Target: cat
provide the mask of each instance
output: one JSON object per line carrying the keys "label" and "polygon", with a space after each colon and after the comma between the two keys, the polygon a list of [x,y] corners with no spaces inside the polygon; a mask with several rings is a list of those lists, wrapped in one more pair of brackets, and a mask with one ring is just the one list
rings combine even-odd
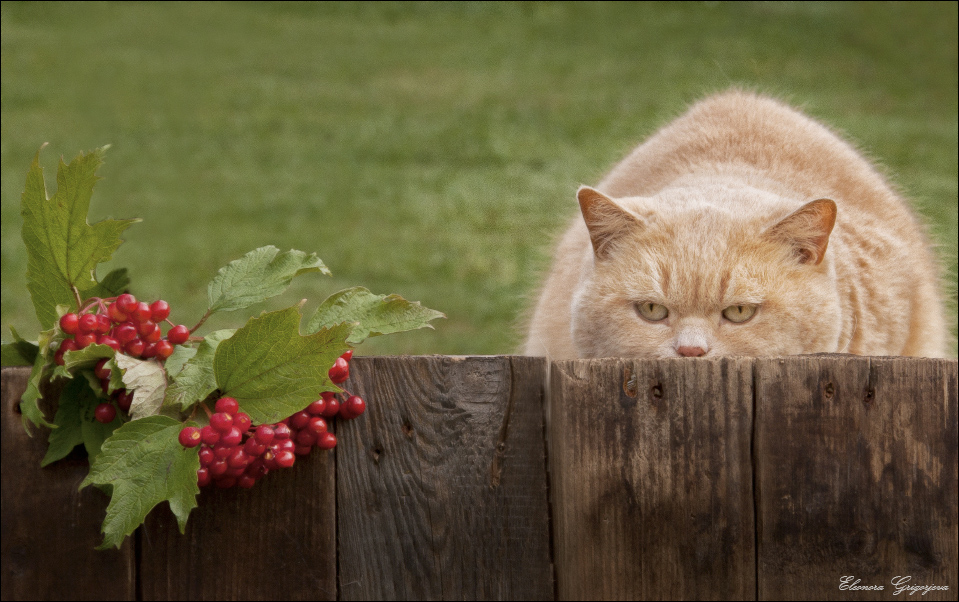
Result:
{"label": "cat", "polygon": [[524,354],[559,359],[621,356],[660,357],[764,356],[834,352],[868,355],[947,356],[951,340],[939,290],[938,269],[923,229],[909,208],[867,159],[822,124],[770,97],[733,89],[704,99],[639,145],[594,188],[583,186],[576,193],[581,211],[559,243],[553,264],[532,313]]}

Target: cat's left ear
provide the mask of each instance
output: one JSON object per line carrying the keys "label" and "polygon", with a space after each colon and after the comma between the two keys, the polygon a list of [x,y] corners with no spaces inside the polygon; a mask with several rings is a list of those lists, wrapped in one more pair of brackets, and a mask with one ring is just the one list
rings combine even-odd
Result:
{"label": "cat's left ear", "polygon": [[644,226],[638,217],[619,206],[615,201],[598,191],[587,186],[581,186],[578,191],[577,196],[585,223],[588,229],[595,256],[599,259],[603,259],[608,256],[616,241],[629,233],[638,231]]}
{"label": "cat's left ear", "polygon": [[774,241],[787,244],[792,248],[799,263],[817,265],[821,263],[826,251],[830,234],[835,224],[837,209],[835,202],[824,197],[806,204],[767,230],[765,236]]}

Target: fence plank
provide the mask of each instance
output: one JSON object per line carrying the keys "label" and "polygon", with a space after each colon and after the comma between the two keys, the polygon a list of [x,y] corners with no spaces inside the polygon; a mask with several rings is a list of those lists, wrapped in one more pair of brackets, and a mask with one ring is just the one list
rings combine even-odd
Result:
{"label": "fence plank", "polygon": [[185,535],[180,535],[175,518],[165,503],[152,511],[140,531],[141,549],[140,575],[143,600],[336,600],[335,511],[334,461],[330,453],[315,449],[308,457],[298,456],[293,468],[272,472],[250,489],[221,490],[211,486],[201,490],[198,507],[191,513]]}
{"label": "fence plank", "polygon": [[665,360],[597,360],[553,363],[550,382],[550,452],[556,564],[559,599],[753,599],[755,595],[754,523],[751,470],[752,387],[751,360],[731,358],[699,361]]}
{"label": "fence plank", "polygon": [[350,388],[369,401],[365,417],[341,426],[341,441],[337,448],[340,593],[343,600],[420,599],[553,599],[542,417],[542,391],[547,363],[542,358],[472,357],[433,357],[355,358]]}
{"label": "fence plank", "polygon": [[[876,358],[846,356],[756,360],[757,403],[756,454],[757,464],[759,591],[760,599],[899,599],[891,582],[895,577],[911,577],[910,585],[949,585],[949,591],[929,592],[923,599],[956,599],[957,549],[957,440],[956,361]],[[883,591],[839,590],[845,575],[860,581],[858,586],[884,586]]]}
{"label": "fence plank", "polygon": [[[95,551],[102,540],[100,529],[109,499],[93,487],[77,490],[89,470],[86,458],[76,459],[71,457],[41,469],[40,462],[46,452],[49,429],[34,429],[32,438],[25,433],[17,407],[28,382],[30,368],[2,368],[2,407],[0,413],[2,480],[2,599],[89,599],[112,600],[133,599],[135,594],[134,565],[134,546],[128,541],[119,550]],[[44,408],[48,416],[53,417],[51,400],[58,398],[59,386],[45,388]]]}

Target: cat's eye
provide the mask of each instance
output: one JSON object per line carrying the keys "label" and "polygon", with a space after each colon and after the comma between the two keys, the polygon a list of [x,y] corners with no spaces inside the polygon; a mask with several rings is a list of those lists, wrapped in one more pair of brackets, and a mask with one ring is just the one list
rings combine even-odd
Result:
{"label": "cat's eye", "polygon": [[669,314],[668,310],[665,306],[650,302],[641,302],[635,304],[637,313],[644,319],[653,322],[657,322],[666,318]]}
{"label": "cat's eye", "polygon": [[744,323],[753,317],[758,307],[754,305],[734,305],[728,307],[723,310],[722,315],[731,322],[736,323]]}

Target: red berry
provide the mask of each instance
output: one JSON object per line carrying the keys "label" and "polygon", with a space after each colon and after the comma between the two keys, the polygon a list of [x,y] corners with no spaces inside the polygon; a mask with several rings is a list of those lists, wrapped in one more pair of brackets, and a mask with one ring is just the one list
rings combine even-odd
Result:
{"label": "red berry", "polygon": [[170,357],[174,350],[174,346],[170,342],[165,340],[162,340],[156,343],[156,355],[159,359],[164,360]]}
{"label": "red berry", "polygon": [[312,450],[312,444],[308,445],[296,445],[293,452],[297,455],[309,455]]}
{"label": "red berry", "polygon": [[354,352],[354,350],[350,349],[341,355],[340,357],[344,359],[347,363],[350,362]]}
{"label": "red berry", "polygon": [[215,429],[212,426],[208,425],[201,428],[201,435],[203,443],[212,446],[218,442],[220,438],[220,432]]}
{"label": "red berry", "polygon": [[227,459],[228,466],[231,468],[241,468],[245,469],[253,459],[248,455],[246,454],[242,448],[237,448]]}
{"label": "red berry", "polygon": [[338,413],[340,404],[338,400],[334,397],[327,401],[326,407],[323,413],[323,417],[330,418],[335,417]]}
{"label": "red berry", "polygon": [[137,338],[138,335],[136,327],[132,323],[126,322],[120,324],[113,329],[113,335],[115,339],[124,345]]}
{"label": "red berry", "polygon": [[292,431],[288,425],[282,422],[273,426],[275,440],[288,440],[292,435]]}
{"label": "red berry", "polygon": [[198,446],[202,441],[200,428],[196,427],[186,427],[180,431],[178,438],[180,444],[187,448],[192,448]]}
{"label": "red berry", "polygon": [[242,442],[243,436],[242,432],[235,426],[232,426],[229,431],[225,433],[221,433],[220,443],[232,446],[238,446]]}
{"label": "red berry", "polygon": [[111,320],[115,323],[122,323],[128,320],[127,314],[121,311],[116,303],[108,305],[107,314]]}
{"label": "red berry", "polygon": [[59,323],[61,330],[68,334],[77,334],[79,331],[79,316],[74,313],[67,313],[60,318]]}
{"label": "red berry", "polygon": [[317,433],[308,429],[304,429],[297,432],[295,439],[297,446],[311,446],[317,441]]}
{"label": "red berry", "polygon": [[237,486],[248,489],[253,487],[256,482],[256,478],[247,474],[245,474],[237,478]]}
{"label": "red berry", "polygon": [[311,415],[305,411],[301,411],[294,414],[290,417],[290,426],[294,429],[300,430],[306,427],[309,422]]}
{"label": "red berry", "polygon": [[237,412],[234,416],[234,426],[239,429],[241,433],[246,433],[250,429],[251,425],[251,419],[249,415],[243,412]]}
{"label": "red berry", "polygon": [[147,359],[155,357],[157,353],[157,347],[156,343],[145,343],[143,349],[144,350],[140,353],[141,358]]}
{"label": "red berry", "polygon": [[98,314],[96,317],[97,321],[96,332],[100,334],[106,334],[111,330],[112,324],[108,316],[103,314]]}
{"label": "red berry", "polygon": [[134,296],[130,294],[122,294],[116,298],[115,304],[120,311],[126,314],[131,314],[137,308],[138,302]]}
{"label": "red berry", "polygon": [[87,333],[81,332],[75,336],[75,340],[78,347],[80,349],[86,348],[88,346],[96,343],[96,337],[97,335],[91,332]]}
{"label": "red berry", "polygon": [[216,457],[224,460],[230,456],[235,450],[235,446],[227,445],[221,441],[214,445],[212,449]]}
{"label": "red berry", "polygon": [[118,341],[111,337],[107,335],[99,335],[96,342],[101,345],[105,345],[115,350],[116,351],[120,351],[122,347]]}
{"label": "red berry", "polygon": [[340,356],[335,362],[332,368],[329,370],[328,375],[331,381],[335,384],[340,384],[349,378],[349,366],[347,361]]}
{"label": "red berry", "polygon": [[116,416],[117,408],[109,403],[100,403],[95,409],[94,416],[97,421],[106,424],[112,423]]}
{"label": "red berry", "polygon": [[328,431],[328,426],[326,421],[321,417],[317,416],[313,416],[310,420],[307,426],[308,430],[317,434]]}
{"label": "red berry", "polygon": [[96,331],[98,323],[97,315],[92,314],[84,314],[79,317],[78,324],[79,333],[92,333]]}
{"label": "red berry", "polygon": [[184,325],[177,325],[170,329],[167,334],[167,339],[174,344],[184,344],[189,338],[189,329]]}
{"label": "red berry", "polygon": [[141,357],[144,351],[146,345],[140,338],[135,338],[124,345],[125,351],[130,355],[134,357]]}
{"label": "red berry", "polygon": [[170,313],[170,306],[165,300],[158,300],[149,305],[151,312],[151,318],[154,322],[158,323],[166,320]]}
{"label": "red berry", "polygon": [[152,334],[157,328],[157,324],[151,320],[147,319],[149,320],[135,323],[135,328],[137,332],[140,336],[146,340],[148,336]]}
{"label": "red berry", "polygon": [[119,409],[125,412],[129,412],[134,397],[134,393],[125,389],[122,389],[116,392],[117,396],[116,397],[117,405]]}
{"label": "red berry", "polygon": [[318,400],[313,402],[307,407],[306,412],[313,416],[321,416],[325,409],[326,405],[326,401],[322,398]]}
{"label": "red berry", "polygon": [[365,401],[357,395],[351,395],[341,407],[340,411],[340,415],[348,419],[355,418],[364,413],[366,406]]}
{"label": "red berry", "polygon": [[208,468],[203,467],[197,470],[197,483],[199,487],[204,487],[208,485],[213,481]]}
{"label": "red berry", "polygon": [[138,302],[134,310],[127,312],[135,322],[144,322],[150,320],[152,313],[148,304],[144,302]]}
{"label": "red berry", "polygon": [[270,445],[273,441],[275,436],[274,429],[267,425],[261,425],[256,428],[254,436],[257,442],[265,446]]}
{"label": "red berry", "polygon": [[212,477],[218,477],[222,476],[226,473],[229,468],[225,458],[219,458],[212,463],[209,467],[209,471]]}
{"label": "red berry", "polygon": [[64,365],[64,354],[69,351],[74,351],[80,349],[75,339],[64,339],[61,343],[54,356],[55,362],[59,365]]}
{"label": "red berry", "polygon": [[95,367],[94,372],[97,377],[101,379],[110,379],[111,370],[104,365],[109,361],[109,358],[103,358],[97,362]]}
{"label": "red berry", "polygon": [[215,461],[216,457],[211,448],[205,445],[201,447],[198,453],[199,458],[201,467],[208,467]]}
{"label": "red berry", "polygon": [[245,442],[243,446],[243,450],[249,457],[260,457],[266,450],[266,445],[259,443],[256,438],[250,437]]}
{"label": "red berry", "polygon": [[233,416],[227,413],[218,411],[211,416],[209,425],[222,434],[228,433],[233,426]]}
{"label": "red berry", "polygon": [[336,436],[328,431],[320,434],[317,438],[316,446],[322,449],[326,449],[328,450],[334,448],[337,442]]}
{"label": "red berry", "polygon": [[275,458],[276,463],[279,467],[286,468],[292,467],[295,462],[295,456],[293,452],[286,450],[284,450],[277,453]]}
{"label": "red berry", "polygon": [[220,397],[215,404],[215,411],[231,415],[235,415],[239,408],[237,400],[231,397]]}

